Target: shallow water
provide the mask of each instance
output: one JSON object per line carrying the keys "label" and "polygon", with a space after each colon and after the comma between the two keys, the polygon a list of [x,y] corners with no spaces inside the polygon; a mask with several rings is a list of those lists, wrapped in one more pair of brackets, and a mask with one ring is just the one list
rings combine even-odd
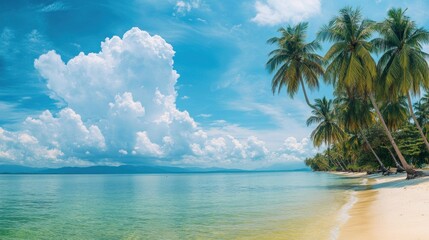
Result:
{"label": "shallow water", "polygon": [[0,175],[0,239],[235,239],[332,239],[335,226],[339,224],[338,213],[350,197],[346,192],[360,180],[323,173],[301,172],[266,172],[259,173],[168,174],[138,175]]}

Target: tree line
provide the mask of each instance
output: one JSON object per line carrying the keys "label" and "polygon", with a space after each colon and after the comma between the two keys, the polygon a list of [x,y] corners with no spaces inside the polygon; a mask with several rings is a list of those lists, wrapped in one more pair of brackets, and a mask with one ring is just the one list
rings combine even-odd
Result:
{"label": "tree line", "polygon": [[[393,8],[388,11],[385,20],[377,22],[364,18],[359,8],[345,7],[318,31],[316,39],[310,42],[306,41],[308,23],[304,22],[278,30],[280,36],[271,38],[266,42],[276,45],[276,49],[270,52],[266,65],[269,72],[274,74],[272,81],[272,91],[279,93],[284,87],[291,98],[301,89],[312,114],[307,120],[307,126],[316,126],[310,135],[315,146],[326,145],[325,151],[305,160],[306,164],[314,170],[371,171],[378,171],[388,174],[390,166],[407,173],[407,178],[413,178],[425,175],[423,171],[416,170],[429,160],[429,145],[427,137],[429,126],[429,94],[425,95],[413,104],[411,99],[418,96],[429,88],[429,68],[427,60],[429,55],[423,51],[423,45],[429,43],[429,32],[415,23],[402,8]],[[332,86],[334,99],[315,99],[314,104],[309,100],[306,88],[316,91],[319,87],[319,79]],[[330,43],[329,48],[324,56],[319,55],[322,41]]]}

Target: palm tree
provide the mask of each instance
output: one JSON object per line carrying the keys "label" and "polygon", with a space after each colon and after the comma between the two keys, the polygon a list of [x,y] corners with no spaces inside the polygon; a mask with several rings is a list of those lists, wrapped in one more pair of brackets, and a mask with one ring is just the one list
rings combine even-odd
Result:
{"label": "palm tree", "polygon": [[414,110],[415,108],[415,113],[417,120],[417,121],[424,129],[425,124],[427,123],[429,114],[427,106],[424,104],[422,100],[419,100],[419,101],[413,104]]}
{"label": "palm tree", "polygon": [[327,40],[334,43],[324,57],[329,63],[326,69],[325,78],[328,82],[332,83],[336,88],[346,92],[348,96],[358,95],[362,98],[369,98],[378,117],[392,145],[400,160],[410,177],[416,172],[408,165],[386,125],[380,111],[375,98],[375,85],[377,78],[377,70],[375,61],[371,55],[372,45],[369,40],[373,33],[375,28],[374,22],[369,20],[362,20],[362,16],[360,10],[347,7],[340,10],[339,16],[333,18],[328,25],[323,26],[317,37],[322,40]]}
{"label": "palm tree", "polygon": [[311,107],[313,107],[308,98],[305,87],[305,83],[311,90],[318,89],[319,85],[318,78],[324,74],[323,63],[323,58],[314,52],[322,48],[317,40],[307,43],[305,41],[308,23],[300,23],[295,26],[289,26],[286,28],[281,28],[277,31],[282,35],[279,37],[274,37],[266,41],[270,44],[277,44],[278,48],[269,53],[269,59],[266,66],[270,73],[276,72],[272,80],[272,91],[280,93],[283,86],[287,87],[287,92],[292,99],[301,86],[307,104]]}
{"label": "palm tree", "polygon": [[346,150],[347,148],[346,157],[349,158],[352,163],[352,164],[356,164],[356,162],[358,158],[358,152],[362,145],[360,139],[357,134],[351,133],[349,133],[348,132],[346,141],[344,141],[345,146]]}
{"label": "palm tree", "polygon": [[[315,99],[315,104],[313,107],[312,114],[307,120],[307,126],[314,124],[318,124],[314,131],[311,134],[311,139],[313,140],[313,144],[317,147],[319,147],[323,144],[327,144],[328,159],[329,157],[329,150],[332,144],[343,140],[345,136],[344,132],[339,125],[337,121],[336,114],[334,110],[332,100],[328,100],[324,97],[323,99]],[[340,163],[336,163],[344,170],[345,170],[343,166]]]}
{"label": "palm tree", "polygon": [[[397,131],[407,123],[409,119],[408,111],[408,107],[406,97],[402,96],[394,100],[389,100],[384,103],[381,108],[381,112],[388,128],[391,131]],[[386,148],[394,161],[399,173],[406,170],[400,165],[391,149],[391,145],[390,147],[386,142],[384,148]]]}
{"label": "palm tree", "polygon": [[367,128],[375,122],[374,114],[371,110],[371,106],[365,99],[361,99],[357,96],[350,97],[344,96],[340,96],[335,99],[336,107],[339,111],[339,119],[345,130],[354,134],[359,133],[365,143],[367,147],[375,157],[380,167],[383,172],[388,172],[387,168],[386,168],[381,160],[374,150],[367,138],[365,133],[363,129]]}
{"label": "palm tree", "polygon": [[427,130],[426,131],[425,134],[426,134],[428,129],[427,126],[429,122],[429,93],[425,93],[425,95],[417,102],[413,105],[415,110],[415,115],[416,113],[417,120],[422,128]]}
{"label": "palm tree", "polygon": [[408,122],[409,118],[408,110],[408,106],[407,102],[406,97],[403,96],[396,99],[386,100],[388,101],[384,102],[380,109],[380,110],[388,128],[391,131],[395,131],[399,130],[401,126],[405,126],[403,125]]}
{"label": "palm tree", "polygon": [[429,88],[429,66],[425,59],[428,54],[424,53],[422,49],[422,45],[429,42],[429,32],[422,28],[417,28],[415,22],[411,21],[409,17],[405,15],[405,11],[400,8],[393,8],[388,11],[388,18],[379,24],[377,28],[381,37],[373,40],[375,50],[384,53],[379,60],[377,67],[380,73],[380,80],[387,86],[394,88],[396,90],[390,92],[394,96],[397,94],[407,96],[409,111],[420,134],[429,152],[429,143],[423,132],[419,122],[413,110],[413,105],[411,99],[411,95],[420,95],[420,87]]}

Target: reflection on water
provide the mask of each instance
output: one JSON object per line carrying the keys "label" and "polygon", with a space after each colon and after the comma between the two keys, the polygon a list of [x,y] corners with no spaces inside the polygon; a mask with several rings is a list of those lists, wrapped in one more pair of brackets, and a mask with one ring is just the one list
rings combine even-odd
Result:
{"label": "reflection on water", "polygon": [[344,190],[351,188],[352,184],[357,184],[358,180],[320,173],[302,172],[276,172],[269,173],[166,174],[152,175],[0,175],[0,239],[61,239],[216,239],[244,238],[259,239],[302,239],[313,236],[328,238],[330,230],[335,223],[336,213],[347,200]]}

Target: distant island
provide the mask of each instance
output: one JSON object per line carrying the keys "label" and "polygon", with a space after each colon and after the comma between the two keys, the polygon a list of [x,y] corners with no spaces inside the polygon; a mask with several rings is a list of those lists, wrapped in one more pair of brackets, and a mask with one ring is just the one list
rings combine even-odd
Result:
{"label": "distant island", "polygon": [[0,174],[147,174],[170,173],[216,173],[260,172],[290,171],[309,171],[309,168],[300,168],[278,169],[267,168],[252,170],[235,169],[217,168],[186,168],[166,166],[141,166],[131,165],[109,166],[100,166],[78,167],[45,168],[35,168],[16,165],[0,165]]}

